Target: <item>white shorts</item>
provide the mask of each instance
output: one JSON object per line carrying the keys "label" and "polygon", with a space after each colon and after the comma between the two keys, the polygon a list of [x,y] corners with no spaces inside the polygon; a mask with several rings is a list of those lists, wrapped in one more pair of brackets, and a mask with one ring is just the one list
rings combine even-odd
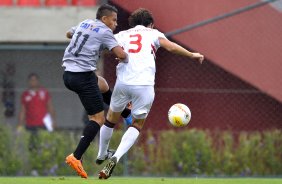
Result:
{"label": "white shorts", "polygon": [[118,82],[116,82],[113,93],[111,98],[110,107],[113,112],[122,112],[126,106],[129,102],[132,102],[132,107],[131,112],[132,116],[136,119],[144,119],[147,117],[153,103],[155,94],[154,90],[154,86],[144,85],[138,85],[140,86],[133,85],[129,85],[121,84]]}

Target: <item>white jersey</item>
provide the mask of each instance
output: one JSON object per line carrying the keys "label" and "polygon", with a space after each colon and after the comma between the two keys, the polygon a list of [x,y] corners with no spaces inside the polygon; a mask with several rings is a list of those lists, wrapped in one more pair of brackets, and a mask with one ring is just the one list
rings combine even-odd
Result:
{"label": "white jersey", "polygon": [[156,51],[160,46],[159,42],[159,38],[166,38],[164,34],[155,29],[148,28],[140,25],[137,25],[136,27],[129,29],[125,31],[122,31],[115,35],[115,37],[120,45],[128,55],[128,63],[119,63],[117,67],[117,82],[128,85],[155,85],[155,74],[156,70],[155,63]]}

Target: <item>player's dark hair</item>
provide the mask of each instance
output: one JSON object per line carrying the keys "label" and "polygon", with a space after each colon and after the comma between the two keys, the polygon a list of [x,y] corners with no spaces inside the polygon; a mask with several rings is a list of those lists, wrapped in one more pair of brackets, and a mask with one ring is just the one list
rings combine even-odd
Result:
{"label": "player's dark hair", "polygon": [[36,77],[34,78],[39,79],[40,78],[38,74],[36,73],[31,73],[28,75],[28,79],[29,81],[32,77]]}
{"label": "player's dark hair", "polygon": [[108,4],[103,4],[103,5],[99,7],[96,15],[96,19],[100,19],[99,20],[104,16],[108,16],[111,15],[112,12],[118,13],[118,9],[117,11],[116,7],[112,6]]}
{"label": "player's dark hair", "polygon": [[130,16],[128,20],[129,21],[129,25],[132,27],[134,27],[138,25],[142,25],[146,27],[152,23],[154,23],[154,21],[152,13],[148,10],[143,8],[138,8],[140,9],[135,10]]}

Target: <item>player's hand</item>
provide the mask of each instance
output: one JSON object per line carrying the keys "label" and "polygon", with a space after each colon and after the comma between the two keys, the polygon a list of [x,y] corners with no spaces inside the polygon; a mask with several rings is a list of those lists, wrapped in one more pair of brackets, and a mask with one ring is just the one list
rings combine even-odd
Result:
{"label": "player's hand", "polygon": [[122,60],[119,58],[114,58],[120,63],[128,63],[128,58],[127,58],[123,60]]}
{"label": "player's hand", "polygon": [[16,133],[19,134],[23,131],[23,126],[22,125],[18,125],[16,129]]}
{"label": "player's hand", "polygon": [[202,54],[198,53],[193,53],[192,58],[196,60],[201,64],[203,63],[204,57]]}

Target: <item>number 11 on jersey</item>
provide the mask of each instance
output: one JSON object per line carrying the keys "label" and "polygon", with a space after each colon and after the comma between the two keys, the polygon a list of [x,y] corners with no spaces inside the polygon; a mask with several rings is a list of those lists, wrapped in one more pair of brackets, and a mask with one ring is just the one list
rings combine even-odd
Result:
{"label": "number 11 on jersey", "polygon": [[89,37],[89,36],[88,34],[82,35],[82,32],[78,32],[76,38],[75,42],[74,42],[73,46],[71,46],[68,50],[68,52],[70,52],[75,48],[77,47],[77,43],[81,35],[83,36],[83,39],[79,45],[77,49],[74,53],[75,56],[77,57],[80,52],[81,52],[82,48],[85,44]]}

